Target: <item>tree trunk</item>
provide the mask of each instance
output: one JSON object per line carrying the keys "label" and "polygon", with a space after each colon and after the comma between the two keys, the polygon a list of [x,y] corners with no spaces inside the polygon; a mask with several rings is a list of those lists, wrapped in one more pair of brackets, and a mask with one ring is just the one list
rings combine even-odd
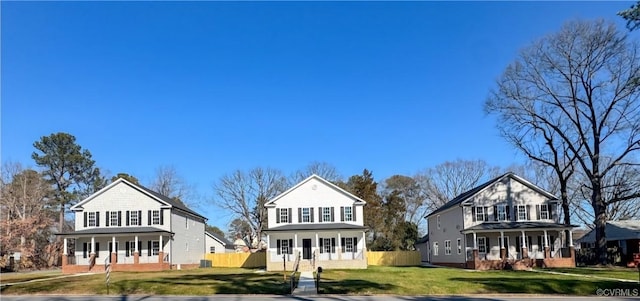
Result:
{"label": "tree trunk", "polygon": [[592,199],[592,205],[594,209],[595,221],[596,247],[596,257],[599,263],[603,265],[607,265],[607,245],[605,229],[607,220],[606,213],[606,206],[601,193],[601,184],[599,178],[595,178],[593,182]]}
{"label": "tree trunk", "polygon": [[[59,220],[59,233],[63,233],[65,220],[65,205],[63,204],[61,204]],[[61,240],[61,236],[57,236],[57,241],[59,241]]]}

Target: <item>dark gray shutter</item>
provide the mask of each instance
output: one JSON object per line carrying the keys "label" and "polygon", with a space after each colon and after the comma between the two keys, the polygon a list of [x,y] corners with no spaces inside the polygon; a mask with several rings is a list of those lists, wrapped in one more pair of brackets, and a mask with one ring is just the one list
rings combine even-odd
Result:
{"label": "dark gray shutter", "polygon": [[538,248],[539,252],[541,250],[543,250],[542,237],[543,236],[537,236],[537,240]]}
{"label": "dark gray shutter", "polygon": [[527,220],[531,220],[530,213],[531,209],[531,205],[526,205],[526,216]]}
{"label": "dark gray shutter", "polygon": [[353,237],[353,253],[356,253],[357,251],[357,243],[358,239],[357,237]]}
{"label": "dark gray shutter", "polygon": [[536,205],[536,219],[539,220],[541,219],[541,208],[540,210],[541,206],[540,205]]}
{"label": "dark gray shutter", "polygon": [[551,219],[555,221],[555,222],[559,222],[557,220],[557,205],[554,203],[550,203],[548,207],[550,212]]}
{"label": "dark gray shutter", "polygon": [[129,257],[130,255],[130,242],[128,241],[126,241],[126,257]]}
{"label": "dark gray shutter", "polygon": [[298,223],[302,223],[302,208],[298,208]]}
{"label": "dark gray shutter", "polygon": [[335,253],[335,245],[336,243],[335,238],[331,238],[331,253]]}
{"label": "dark gray shutter", "polygon": [[490,253],[491,247],[489,237],[487,237],[485,238],[486,248],[486,253]]}
{"label": "dark gray shutter", "polygon": [[278,239],[277,242],[277,255],[280,255],[281,253],[281,240]]}
{"label": "dark gray shutter", "polygon": [[88,243],[87,245],[86,241],[84,244],[83,242],[83,258],[87,258]]}
{"label": "dark gray shutter", "polygon": [[289,239],[288,255],[289,254],[293,254],[293,239]]}
{"label": "dark gray shutter", "polygon": [[161,208],[159,211],[160,225],[163,225],[163,215],[164,217],[163,211]]}
{"label": "dark gray shutter", "polygon": [[355,223],[356,219],[356,207],[354,204],[352,207],[352,221],[354,221]]}
{"label": "dark gray shutter", "polygon": [[149,240],[148,243],[148,256],[151,256],[152,252],[152,241]]}
{"label": "dark gray shutter", "polygon": [[323,222],[323,207],[319,207],[319,217],[318,221],[321,222]]}
{"label": "dark gray shutter", "polygon": [[514,213],[514,220],[517,221],[518,221],[519,218],[518,213],[518,207],[516,204],[513,209]]}
{"label": "dark gray shutter", "polygon": [[472,221],[475,222],[476,220],[476,208],[474,205],[472,208]]}
{"label": "dark gray shutter", "polygon": [[142,224],[142,217],[141,212],[143,211],[139,210],[138,213],[138,226],[141,226]]}
{"label": "dark gray shutter", "polygon": [[310,222],[313,223],[314,221],[314,208],[313,207],[309,208],[310,210]]}
{"label": "dark gray shutter", "polygon": [[106,222],[105,220],[105,226],[107,226],[108,228],[110,221],[109,211],[106,211],[105,218]]}
{"label": "dark gray shutter", "polygon": [[340,209],[340,221],[343,222],[345,221],[344,210],[345,212],[344,208],[346,207],[341,206]]}
{"label": "dark gray shutter", "polygon": [[126,226],[129,226],[130,224],[130,211],[126,211]]}
{"label": "dark gray shutter", "polygon": [[484,206],[486,207],[483,207],[484,219],[484,221],[488,221],[488,207]]}
{"label": "dark gray shutter", "polygon": [[96,227],[99,227],[100,225],[99,213],[100,213],[98,210],[95,214],[96,218]]}
{"label": "dark gray shutter", "polygon": [[319,241],[320,249],[320,253],[324,253],[324,249],[323,246],[324,242],[322,238],[318,239],[321,241]]}
{"label": "dark gray shutter", "polygon": [[341,253],[345,253],[346,247],[346,240],[343,236],[341,239]]}
{"label": "dark gray shutter", "polygon": [[506,216],[507,220],[510,221],[511,221],[511,217],[510,206],[506,205],[508,206],[505,206]]}
{"label": "dark gray shutter", "polygon": [[100,248],[99,246],[99,242],[96,242],[95,245],[95,255],[96,253],[95,257],[98,258],[99,256],[99,252]]}
{"label": "dark gray shutter", "polygon": [[84,227],[88,227],[87,226],[88,215],[87,212],[84,212]]}
{"label": "dark gray shutter", "polygon": [[118,226],[121,226],[122,222],[121,224],[121,211],[118,211]]}
{"label": "dark gray shutter", "polygon": [[334,207],[331,207],[330,210],[331,214],[330,212],[331,216],[331,222],[334,222]]}
{"label": "dark gray shutter", "polygon": [[498,221],[498,206],[493,206],[493,211],[494,221]]}
{"label": "dark gray shutter", "polygon": [[137,245],[138,253],[140,256],[141,254],[142,241],[138,241],[138,247]]}
{"label": "dark gray shutter", "polygon": [[288,223],[292,223],[293,219],[292,218],[292,208],[288,208],[288,213],[287,217]]}
{"label": "dark gray shutter", "polygon": [[281,210],[280,208],[276,208],[276,223],[280,223],[280,210]]}
{"label": "dark gray shutter", "polygon": [[148,210],[148,225],[151,225],[152,221],[152,211],[150,210]]}

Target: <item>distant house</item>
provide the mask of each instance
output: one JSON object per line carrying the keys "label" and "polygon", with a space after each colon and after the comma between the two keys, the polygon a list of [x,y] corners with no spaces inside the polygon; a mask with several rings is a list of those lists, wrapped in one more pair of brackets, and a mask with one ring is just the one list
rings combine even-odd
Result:
{"label": "distant house", "polygon": [[[513,173],[506,173],[459,195],[427,216],[429,233],[425,238],[428,242],[428,248],[430,252],[429,260],[432,264],[475,269],[503,269],[507,268],[524,269],[535,266],[554,267],[575,267],[575,253],[571,231],[575,226],[567,226],[558,221],[558,201],[555,196]],[[566,230],[569,237],[563,237]]]}
{"label": "distant house", "polygon": [[[156,271],[170,269],[174,266],[184,268],[199,266],[199,260],[203,257],[205,250],[205,217],[182,204],[147,188],[120,178],[72,207],[75,217],[75,231],[57,234],[64,238],[63,261],[62,273],[73,273],[105,270],[104,264],[110,263],[112,271]],[[69,240],[75,240],[70,249]]]}
{"label": "distant house", "polygon": [[205,249],[207,253],[231,253],[235,251],[233,243],[224,237],[218,234],[206,231],[205,234]]}
{"label": "distant house", "polygon": [[430,260],[429,238],[428,234],[422,237],[415,242],[415,246],[416,250],[420,253],[422,263],[423,262],[429,262]]}
{"label": "distant house", "polygon": [[[626,265],[630,267],[635,267],[640,265],[640,220],[624,220],[622,221],[610,221],[606,223],[605,230],[605,234],[607,242],[607,248],[610,249],[613,256],[612,261]],[[588,249],[594,249],[596,240],[595,230],[592,230],[577,241],[583,250]]]}
{"label": "distant house", "polygon": [[316,175],[312,175],[286,191],[267,202],[265,206],[268,212],[268,228],[265,232],[267,236],[267,271],[282,270],[284,262],[287,270],[291,270],[297,261],[301,270],[312,270],[318,267],[329,268],[367,268],[365,233],[366,229],[363,224],[363,208],[366,202],[324,179]]}

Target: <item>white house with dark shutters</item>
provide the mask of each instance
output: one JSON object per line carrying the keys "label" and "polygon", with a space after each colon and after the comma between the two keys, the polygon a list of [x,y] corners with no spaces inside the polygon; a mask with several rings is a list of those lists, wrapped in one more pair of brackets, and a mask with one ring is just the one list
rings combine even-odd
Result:
{"label": "white house with dark shutters", "polygon": [[312,270],[318,267],[329,268],[367,268],[366,254],[365,229],[363,222],[363,208],[366,202],[330,182],[316,175],[312,175],[266,203],[268,216],[267,243],[267,271],[282,270],[286,264],[286,270],[290,270],[299,263],[300,270]]}
{"label": "white house with dark shutters", "polygon": [[572,230],[575,226],[560,223],[558,211],[559,200],[552,194],[513,173],[506,173],[459,195],[427,216],[429,233],[424,239],[429,252],[428,259],[432,264],[479,269],[529,268],[534,266],[547,267],[575,267],[575,253],[572,240]]}
{"label": "white house with dark shutters", "polygon": [[75,231],[58,235],[64,236],[63,265],[63,272],[70,273],[93,271],[104,271],[104,265],[110,261],[112,270],[129,271],[144,271],[169,269],[173,267],[182,268],[198,266],[205,252],[205,217],[188,208],[182,203],[162,195],[147,188],[120,178],[104,188],[70,208],[75,213]]}

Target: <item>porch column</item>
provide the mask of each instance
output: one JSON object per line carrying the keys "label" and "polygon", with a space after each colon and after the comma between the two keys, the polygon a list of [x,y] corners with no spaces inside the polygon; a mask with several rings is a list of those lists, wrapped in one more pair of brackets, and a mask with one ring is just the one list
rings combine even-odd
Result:
{"label": "porch column", "polygon": [[504,244],[504,231],[500,231],[500,236],[501,234],[500,241],[500,258],[504,260],[506,256],[506,250]]}
{"label": "porch column", "polygon": [[110,259],[112,264],[117,263],[117,252],[115,236],[112,236],[112,249],[110,255]]}
{"label": "porch column", "polygon": [[574,246],[573,243],[572,230],[570,229],[568,230],[569,236],[569,245],[567,246],[572,247]]}
{"label": "porch column", "polygon": [[299,252],[298,247],[297,240],[298,242],[298,237],[297,233],[294,233],[294,245],[293,247],[297,254],[294,254],[296,257],[298,253],[299,254],[300,250]]}
{"label": "porch column", "polygon": [[66,256],[68,255],[68,244],[67,237],[65,237],[63,241],[63,255]]}
{"label": "porch column", "polygon": [[[362,258],[360,258],[366,261],[367,255],[366,250],[367,252],[366,239],[366,234],[363,230],[362,241],[362,251],[361,249]],[[357,251],[357,246],[355,246],[354,247]]]}
{"label": "porch column", "polygon": [[91,238],[91,244],[89,258],[89,271],[95,264],[96,253],[95,246],[95,238],[93,235]]}
{"label": "porch column", "polygon": [[338,235],[337,242],[338,246],[337,250],[338,256],[338,260],[341,260],[342,249],[343,247],[341,244],[341,233],[342,232],[338,231]]}
{"label": "porch column", "polygon": [[476,232],[472,232],[473,238],[473,249],[476,250],[478,249],[477,244],[477,237]]}
{"label": "porch column", "polygon": [[521,241],[522,245],[521,249],[522,255],[522,259],[527,258],[528,258],[528,250],[526,242],[526,235],[524,230],[521,231],[522,237]]}
{"label": "porch column", "polygon": [[158,263],[163,263],[164,254],[163,249],[163,237],[161,233],[159,236],[159,246],[158,259]]}
{"label": "porch column", "polygon": [[133,253],[134,259],[134,264],[139,264],[139,251],[138,249],[139,239],[137,234],[135,237],[134,255]]}
{"label": "porch column", "polygon": [[317,231],[315,234],[316,249],[316,253],[315,251],[313,256],[316,256],[316,254],[319,254],[319,245],[320,247],[319,241],[319,237]]}
{"label": "porch column", "polygon": [[573,258],[574,264],[575,266],[575,248],[573,244],[573,242],[572,229],[568,229],[569,235],[569,244],[570,258]]}
{"label": "porch column", "polygon": [[544,230],[544,258],[550,258],[550,251],[548,239],[548,235],[547,230]]}
{"label": "porch column", "polygon": [[95,254],[95,237],[92,236],[91,239],[91,249],[90,254]]}
{"label": "porch column", "polygon": [[267,233],[266,239],[267,249],[267,261],[270,261],[270,256],[269,258],[271,251],[270,238],[270,234]]}

